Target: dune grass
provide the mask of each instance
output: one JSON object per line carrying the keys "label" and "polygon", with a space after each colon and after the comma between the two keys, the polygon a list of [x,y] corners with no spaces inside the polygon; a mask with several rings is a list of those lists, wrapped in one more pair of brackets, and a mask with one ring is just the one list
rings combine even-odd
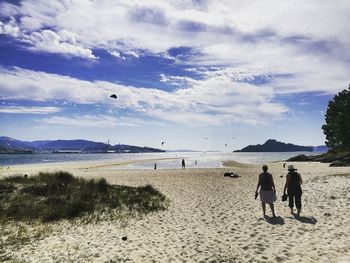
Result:
{"label": "dune grass", "polygon": [[18,220],[23,221],[38,220],[45,222],[56,221],[62,219],[72,219],[83,215],[101,212],[108,210],[123,211],[142,214],[165,209],[167,204],[166,197],[150,185],[142,187],[133,187],[114,185],[109,185],[104,178],[98,179],[88,179],[74,177],[71,173],[61,171],[53,173],[40,173],[37,175],[28,177],[22,175],[7,177],[0,180],[0,220],[4,221],[9,220]]}

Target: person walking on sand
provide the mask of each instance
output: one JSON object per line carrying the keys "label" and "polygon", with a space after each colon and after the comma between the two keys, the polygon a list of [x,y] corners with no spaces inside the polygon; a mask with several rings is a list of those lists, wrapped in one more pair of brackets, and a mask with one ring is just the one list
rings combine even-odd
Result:
{"label": "person walking on sand", "polygon": [[302,192],[301,185],[303,181],[302,180],[301,176],[296,170],[293,165],[289,165],[288,168],[288,173],[286,177],[286,182],[285,184],[283,193],[286,194],[286,190],[287,192],[289,201],[289,205],[291,214],[294,214],[293,208],[294,206],[294,200],[297,210],[297,217],[300,217],[301,207],[302,207],[301,200]]}
{"label": "person walking on sand", "polygon": [[266,217],[266,203],[268,203],[270,207],[273,217],[276,217],[274,209],[274,205],[273,203],[277,200],[276,195],[276,191],[273,179],[272,174],[268,173],[268,168],[267,164],[262,166],[263,173],[259,174],[259,178],[256,190],[255,195],[257,198],[259,187],[260,189],[260,199],[262,203],[263,216]]}
{"label": "person walking on sand", "polygon": [[186,160],[182,159],[182,169],[185,169],[185,161]]}

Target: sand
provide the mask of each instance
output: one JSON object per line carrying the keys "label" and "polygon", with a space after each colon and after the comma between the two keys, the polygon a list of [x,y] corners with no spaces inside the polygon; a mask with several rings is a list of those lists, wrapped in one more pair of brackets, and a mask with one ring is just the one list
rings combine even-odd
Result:
{"label": "sand", "polygon": [[[153,213],[141,218],[130,218],[126,220],[105,220],[88,224],[64,221],[46,225],[32,225],[14,224],[1,229],[0,259],[10,259],[14,262],[322,262],[350,262],[350,177],[339,174],[350,174],[350,168],[332,168],[320,163],[294,163],[304,180],[302,217],[298,220],[290,214],[286,202],[281,203],[281,198],[286,172],[281,163],[269,163],[269,170],[273,175],[277,189],[278,200],[275,204],[277,219],[263,219],[259,200],[253,199],[260,165],[244,165],[233,162],[225,163],[231,167],[216,169],[164,170],[131,171],[121,170],[112,162],[96,163],[51,164],[15,166],[2,172],[6,175],[21,173],[31,174],[42,171],[67,170],[78,176],[99,178],[104,176],[110,183],[134,186],[152,184],[170,199],[169,208],[165,211]],[[21,236],[17,232],[25,228],[27,240],[20,243],[10,241]],[[236,178],[223,177],[223,173],[228,171],[237,173],[242,177]],[[123,236],[129,237],[126,241],[121,240]]]}

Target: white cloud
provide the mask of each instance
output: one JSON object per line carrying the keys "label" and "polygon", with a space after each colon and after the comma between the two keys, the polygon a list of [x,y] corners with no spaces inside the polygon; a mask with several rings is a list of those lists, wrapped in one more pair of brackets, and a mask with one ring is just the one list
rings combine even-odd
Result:
{"label": "white cloud", "polygon": [[141,119],[136,118],[124,117],[118,117],[102,115],[83,115],[81,116],[73,116],[69,117],[59,116],[55,116],[47,118],[39,119],[36,121],[43,123],[52,125],[67,126],[89,127],[106,128],[110,128],[120,126],[138,126],[148,124]]}
{"label": "white cloud", "polygon": [[22,114],[43,114],[56,113],[60,111],[62,109],[55,107],[35,107],[15,106],[0,106],[0,113]]}
{"label": "white cloud", "polygon": [[[174,63],[186,63],[199,66],[225,65],[228,69],[237,72],[243,68],[249,72],[261,72],[269,74],[290,74],[291,78],[279,79],[275,87],[280,93],[312,91],[331,92],[338,91],[347,85],[350,60],[350,28],[347,23],[350,12],[350,3],[346,0],[333,1],[325,0],[321,4],[316,0],[279,1],[273,0],[262,1],[258,0],[245,1],[241,0],[205,1],[197,2],[180,0],[176,1],[139,1],[135,0],[107,1],[61,1],[30,0],[20,2],[19,7],[9,3],[0,3],[0,33],[10,35],[30,45],[32,50],[64,54],[68,56],[77,56],[89,59],[98,59],[93,53],[94,48],[105,49],[112,55],[123,60],[129,56],[137,58],[144,53],[148,53],[174,59]],[[186,55],[174,56],[168,55],[169,48],[188,47],[193,51]]]}
{"label": "white cloud", "polygon": [[[149,88],[138,88],[131,86],[126,86],[104,81],[97,81],[91,82],[58,75],[31,71],[18,68],[11,70],[0,68],[0,90],[3,100],[24,99],[35,101],[52,101],[52,103],[59,101],[82,104],[99,104],[117,109],[130,111],[138,118],[149,117],[169,121],[167,120],[194,125],[210,124],[215,125],[236,122],[262,123],[268,120],[281,118],[288,110],[284,105],[274,101],[273,88],[263,88],[243,83],[238,83],[217,71],[216,75],[211,72],[212,76],[198,80],[187,78],[183,81],[187,82],[186,88],[180,88],[173,91],[166,91]],[[119,96],[117,100],[110,99],[110,93],[115,93]]]}
{"label": "white cloud", "polygon": [[120,52],[113,50],[108,50],[108,53],[117,58],[119,58],[123,60],[126,60],[126,57],[125,57],[120,54]]}
{"label": "white cloud", "polygon": [[64,30],[57,33],[51,30],[41,30],[43,31],[33,33],[29,36],[22,37],[25,41],[30,43],[33,45],[31,49],[38,51],[44,51],[54,53],[61,53],[65,55],[72,55],[81,57],[89,59],[96,59],[97,57],[93,55],[91,50],[83,47],[76,44],[76,40],[74,35]]}
{"label": "white cloud", "polygon": [[0,34],[6,34],[18,38],[22,41],[31,45],[30,49],[34,51],[43,51],[53,53],[60,53],[64,55],[71,56],[75,56],[82,57],[88,59],[96,59],[97,57],[93,55],[92,50],[83,46],[78,44],[74,34],[63,29],[57,32],[48,29],[36,31],[29,34],[25,33],[24,29],[25,30],[40,27],[39,22],[34,19],[30,17],[24,17],[21,22],[25,22],[25,26],[21,28],[23,24],[18,25],[13,17],[10,17],[9,22],[0,22]]}
{"label": "white cloud", "polygon": [[13,70],[7,70],[3,68],[0,68],[0,82],[1,98],[6,99],[22,99],[36,101],[59,100],[63,100],[85,104],[93,103],[104,100],[108,94],[108,90],[99,88],[91,82],[78,80],[72,78],[54,74],[49,74],[42,72],[38,72],[16,68]]}
{"label": "white cloud", "polygon": [[128,56],[129,56],[135,58],[139,58],[140,56],[141,55],[134,51],[125,51],[124,54],[127,55],[127,56],[122,55],[121,53],[116,50],[108,50],[107,52],[111,55],[115,57],[123,60],[127,60],[127,57]]}
{"label": "white cloud", "polygon": [[0,34],[5,34],[9,35],[13,37],[17,37],[19,35],[20,29],[17,25],[15,19],[11,17],[9,21],[10,22],[4,23],[1,20],[0,23]]}
{"label": "white cloud", "polygon": [[[20,38],[32,40],[35,49],[36,38],[41,38],[40,32],[49,28],[57,33],[64,30],[70,33],[76,40],[75,45],[77,49],[90,50],[94,48],[118,49],[127,52],[134,52],[139,49],[154,53],[166,52],[171,47],[188,46],[201,50],[205,47],[207,52],[219,43],[227,45],[231,48],[231,52],[238,52],[247,46],[251,48],[263,46],[269,44],[275,47],[282,46],[281,39],[291,37],[300,36],[313,40],[336,40],[346,48],[350,42],[350,30],[347,23],[350,10],[350,3],[346,0],[333,1],[327,0],[320,3],[316,0],[281,1],[267,0],[263,2],[259,0],[245,1],[241,0],[227,1],[206,1],[200,4],[189,1],[132,1],[128,0],[114,1],[60,1],[28,0],[20,3],[18,7],[8,3],[2,3],[0,13],[6,17],[19,17],[18,26],[21,32]],[[47,52],[57,52],[56,42],[47,45]],[[39,46],[40,51],[44,47]]]}
{"label": "white cloud", "polygon": [[[278,94],[309,92],[335,93],[347,86],[349,78],[350,50],[350,28],[347,23],[350,12],[350,2],[345,0],[334,1],[326,0],[319,4],[318,0],[277,1],[273,0],[187,1],[140,1],[132,0],[110,1],[63,1],[27,0],[17,6],[7,3],[0,3],[0,33],[9,35],[29,44],[31,50],[49,52],[92,59],[99,59],[92,53],[95,48],[104,49],[117,58],[125,60],[149,53],[173,59],[175,63],[188,64],[196,78],[177,76],[160,75],[160,81],[174,86],[175,90],[170,92],[149,88],[139,88],[102,81],[85,81],[58,75],[20,69],[10,70],[0,69],[0,93],[2,99],[61,100],[81,104],[106,104],[119,109],[124,109],[155,118],[183,123],[220,124],[234,122],[258,123],[281,118],[289,109],[278,101]],[[170,48],[188,47],[186,54],[171,55]],[[260,86],[250,84],[257,78],[263,78],[267,83]],[[118,93],[118,100],[109,100],[110,93]]]}
{"label": "white cloud", "polygon": [[127,51],[126,54],[136,58],[139,58],[140,56],[137,52],[133,51]]}

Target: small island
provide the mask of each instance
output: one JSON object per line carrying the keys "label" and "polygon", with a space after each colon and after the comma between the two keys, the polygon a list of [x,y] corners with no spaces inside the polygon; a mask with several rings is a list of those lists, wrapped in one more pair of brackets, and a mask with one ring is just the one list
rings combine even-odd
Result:
{"label": "small island", "polygon": [[264,144],[252,145],[247,146],[240,150],[234,151],[237,152],[295,152],[300,151],[311,152],[313,151],[313,147],[309,146],[302,146],[296,145],[289,143],[285,143],[272,139],[268,139]]}

